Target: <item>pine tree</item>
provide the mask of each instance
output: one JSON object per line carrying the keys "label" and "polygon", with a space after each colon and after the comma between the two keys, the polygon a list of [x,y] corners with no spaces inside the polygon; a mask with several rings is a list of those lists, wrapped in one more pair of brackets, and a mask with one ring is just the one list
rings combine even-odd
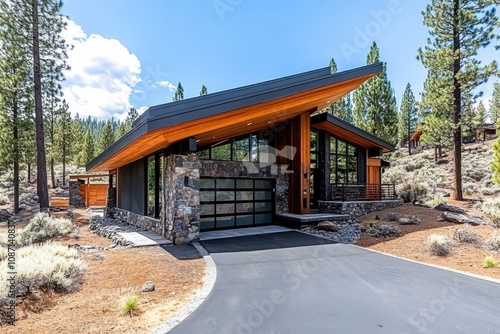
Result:
{"label": "pine tree", "polygon": [[[496,141],[493,146],[494,157],[492,162],[491,164],[491,168],[493,172],[493,176],[492,179],[496,184],[500,184],[500,136]],[[497,132],[500,132],[500,119],[497,123]]]}
{"label": "pine tree", "polygon": [[97,152],[95,153],[99,154],[101,153],[113,144],[115,140],[114,139],[114,133],[110,122],[108,121],[102,129],[102,131],[98,139],[98,143]]}
{"label": "pine tree", "polygon": [[21,20],[13,20],[16,14],[16,4],[9,2],[0,2],[0,47],[0,129],[0,166],[13,170],[14,200],[14,213],[19,213],[19,192],[20,184],[19,179],[20,163],[29,159],[30,147],[33,141],[30,137],[33,124],[32,115],[31,74],[29,64],[29,57],[28,40],[23,34],[23,28],[20,24]]}
{"label": "pine tree", "polygon": [[203,85],[200,92],[200,96],[203,96],[208,94],[208,91],[206,86],[204,85]]}
{"label": "pine tree", "polygon": [[184,91],[182,86],[180,82],[179,82],[175,93],[173,99],[174,103],[176,101],[180,101],[184,99]]}
{"label": "pine tree", "polygon": [[73,122],[71,118],[71,115],[68,109],[68,106],[64,101],[62,109],[58,112],[60,115],[55,125],[54,136],[54,141],[53,145],[54,151],[54,157],[57,162],[61,162],[63,167],[62,170],[62,184],[65,185],[66,183],[66,165],[72,158],[74,152],[72,148],[75,140],[73,129]]}
{"label": "pine tree", "polygon": [[83,129],[83,125],[78,113],[74,117],[71,122],[71,129],[73,141],[71,147],[71,154],[73,163],[79,166],[85,165],[80,161],[81,153],[83,145],[82,141],[84,138],[85,133]]}
{"label": "pine tree", "polygon": [[[387,77],[387,66],[384,64],[382,73],[367,81],[356,90],[354,94],[354,107],[353,112],[355,123],[357,126],[375,135],[392,143],[397,143],[398,121],[398,117],[394,92]],[[379,49],[374,41],[367,58],[367,64],[374,64],[379,62]]]}
{"label": "pine tree", "polygon": [[465,137],[470,138],[475,136],[475,112],[473,104],[474,104],[474,98],[471,92],[465,93],[462,99],[462,122],[461,120],[462,136]]}
{"label": "pine tree", "polygon": [[127,114],[127,116],[125,120],[122,124],[120,124],[116,131],[115,135],[115,139],[117,140],[123,136],[132,129],[133,123],[138,117],[138,113],[136,109],[132,107]]}
{"label": "pine tree", "polygon": [[83,143],[82,150],[80,153],[80,161],[82,165],[85,165],[89,163],[95,156],[94,138],[93,137],[90,130],[87,130],[85,134],[85,135]]}
{"label": "pine tree", "polygon": [[482,101],[481,100],[478,106],[475,111],[474,122],[474,126],[476,130],[476,134],[479,133],[479,138],[476,139],[481,140],[481,136],[482,137],[484,142],[484,126],[486,122],[486,117],[487,117],[486,113],[486,109]]}
{"label": "pine tree", "polygon": [[[415,130],[418,124],[418,110],[416,106],[416,102],[410,83],[408,83],[402,98],[400,109],[399,118],[399,136],[400,142],[404,145],[408,143],[410,138],[412,134]],[[411,145],[408,145],[409,149],[409,153],[411,156]]]}
{"label": "pine tree", "polygon": [[497,124],[497,123],[500,118],[500,82],[495,82],[494,85],[494,90],[490,104],[490,114],[491,120],[493,124]]}
{"label": "pine tree", "polygon": [[[462,178],[462,134],[461,123],[463,94],[472,91],[498,70],[496,62],[482,66],[477,56],[479,50],[486,47],[496,38],[495,29],[498,25],[498,18],[495,11],[494,4],[497,0],[431,0],[423,13],[424,22],[430,29],[428,43],[423,49],[419,49],[418,57],[427,69],[435,73],[439,77],[451,81],[452,92],[451,97],[451,105],[452,115],[449,119],[453,125],[452,130],[454,153],[454,190],[453,199],[458,200],[463,200]],[[438,92],[443,95],[448,92]]]}
{"label": "pine tree", "polygon": [[[352,111],[352,105],[351,94],[349,93],[324,109],[320,112],[327,112],[348,122],[353,125],[354,121]],[[329,65],[331,74],[335,74],[337,71],[337,66],[334,59],[332,58]]]}

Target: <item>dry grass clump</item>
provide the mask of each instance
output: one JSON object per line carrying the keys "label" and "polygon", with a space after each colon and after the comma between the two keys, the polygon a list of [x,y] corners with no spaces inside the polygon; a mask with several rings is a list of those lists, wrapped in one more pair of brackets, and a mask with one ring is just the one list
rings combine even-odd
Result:
{"label": "dry grass clump", "polygon": [[452,241],[447,237],[443,235],[437,234],[432,234],[428,237],[427,244],[427,245],[432,255],[434,255],[443,257],[448,255],[451,253],[453,246]]}
{"label": "dry grass clump", "polygon": [[463,228],[459,228],[453,231],[453,239],[458,242],[461,243],[466,243],[471,244],[475,246],[481,246],[482,244],[482,240],[480,236],[473,231],[471,225],[467,225]]}
{"label": "dry grass clump", "polygon": [[399,236],[403,234],[402,230],[397,226],[389,224],[382,223],[382,224],[371,227],[366,231],[372,236],[378,238],[382,237],[386,238],[388,237],[395,236]]}
{"label": "dry grass clump", "polygon": [[490,217],[495,226],[500,227],[500,197],[495,197],[497,198],[491,198],[487,199],[482,203],[477,204],[477,208],[483,212],[489,217]]}

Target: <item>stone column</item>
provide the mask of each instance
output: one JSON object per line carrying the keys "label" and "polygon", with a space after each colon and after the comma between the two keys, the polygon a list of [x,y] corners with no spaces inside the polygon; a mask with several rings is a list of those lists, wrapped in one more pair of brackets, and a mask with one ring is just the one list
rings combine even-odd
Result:
{"label": "stone column", "polygon": [[70,180],[69,183],[69,199],[70,205],[76,207],[74,208],[79,208],[84,207],[84,203],[80,193],[80,181],[78,180]]}
{"label": "stone column", "polygon": [[200,201],[199,197],[200,185],[200,169],[201,165],[198,157],[192,156],[171,155],[164,158],[164,199],[162,219],[164,226],[164,236],[175,244],[180,245],[193,242],[199,240],[200,212]]}

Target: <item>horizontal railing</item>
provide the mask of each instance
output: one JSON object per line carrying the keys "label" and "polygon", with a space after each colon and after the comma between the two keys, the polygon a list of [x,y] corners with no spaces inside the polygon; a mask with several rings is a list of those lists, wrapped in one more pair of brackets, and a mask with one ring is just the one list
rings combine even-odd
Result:
{"label": "horizontal railing", "polygon": [[396,199],[395,184],[332,184],[331,200],[338,201],[368,201],[391,200]]}

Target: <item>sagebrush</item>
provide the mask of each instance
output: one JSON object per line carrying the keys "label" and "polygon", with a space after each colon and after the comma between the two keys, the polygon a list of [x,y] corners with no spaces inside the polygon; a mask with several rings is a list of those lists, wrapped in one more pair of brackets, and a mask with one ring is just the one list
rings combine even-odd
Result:
{"label": "sagebrush", "polygon": [[431,253],[432,254],[438,256],[442,256],[441,257],[449,255],[451,253],[453,245],[451,240],[447,237],[443,235],[437,234],[432,234],[428,237],[427,244],[429,249]]}

